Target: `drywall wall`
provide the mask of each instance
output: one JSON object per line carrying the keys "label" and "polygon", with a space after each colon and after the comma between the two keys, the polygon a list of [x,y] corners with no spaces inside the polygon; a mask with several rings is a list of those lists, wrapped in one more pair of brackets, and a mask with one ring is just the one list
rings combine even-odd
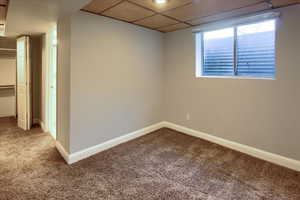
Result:
{"label": "drywall wall", "polygon": [[57,51],[58,56],[57,59],[58,64],[57,73],[57,141],[63,146],[65,150],[69,153],[70,133],[70,81],[71,71],[70,73],[71,67],[71,36],[71,21],[70,17],[65,17],[58,20],[57,29],[58,48]]}
{"label": "drywall wall", "polygon": [[161,33],[125,23],[108,18],[82,12],[79,12],[72,16],[71,25],[71,78],[70,87],[71,95],[70,102],[71,106],[70,111],[70,152],[72,153],[107,141],[153,124],[162,121],[163,70],[163,34]]}
{"label": "drywall wall", "polygon": [[[16,59],[11,57],[4,57],[0,56],[0,86],[3,85],[15,85],[16,83]],[[16,105],[15,90],[13,89],[0,89],[0,117],[8,117],[15,116],[16,112]]]}
{"label": "drywall wall", "polygon": [[16,60],[15,58],[7,57],[9,58],[1,57],[0,58],[0,85],[15,85],[16,83]]}
{"label": "drywall wall", "polygon": [[0,48],[16,49],[16,38],[12,38],[14,37],[10,38],[4,37],[0,37]]}
{"label": "drywall wall", "polygon": [[[300,5],[281,9],[281,17],[278,21],[277,39],[276,43],[277,47],[277,71],[276,80],[264,80],[213,78],[195,78],[195,38],[191,29],[184,30],[166,34],[165,39],[165,120],[226,139],[267,151],[273,153],[300,160],[300,149],[299,145],[300,137],[299,131],[300,127],[299,115],[300,109],[299,103],[300,99],[299,87],[300,83],[300,58],[299,54],[300,50],[300,28],[298,19],[300,18]],[[187,114],[189,114],[190,120],[187,119]]]}

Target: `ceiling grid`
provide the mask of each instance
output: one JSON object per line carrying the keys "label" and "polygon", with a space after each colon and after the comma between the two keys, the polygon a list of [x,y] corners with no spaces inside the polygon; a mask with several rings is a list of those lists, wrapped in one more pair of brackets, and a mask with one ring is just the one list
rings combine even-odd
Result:
{"label": "ceiling grid", "polygon": [[300,0],[169,0],[164,4],[157,4],[152,0],[94,0],[81,10],[84,11],[108,17],[144,27],[163,32],[169,32],[215,21],[253,13],[260,11],[267,10],[300,3]]}

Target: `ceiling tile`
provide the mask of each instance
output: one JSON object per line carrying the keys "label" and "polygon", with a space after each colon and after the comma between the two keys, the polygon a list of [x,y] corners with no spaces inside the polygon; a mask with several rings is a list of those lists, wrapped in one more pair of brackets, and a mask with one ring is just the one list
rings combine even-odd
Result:
{"label": "ceiling tile", "polygon": [[155,13],[149,10],[136,5],[128,2],[126,1],[125,1],[110,9],[102,13],[103,15],[118,19],[119,19],[130,22],[136,21],[150,16],[155,14]]}
{"label": "ceiling tile", "polygon": [[129,1],[140,5],[144,7],[146,7],[153,10],[157,12],[161,12],[169,10],[177,7],[184,6],[184,5],[189,4],[193,2],[193,0],[169,0],[169,2],[168,3],[159,5],[153,2],[153,0],[129,0]]}
{"label": "ceiling tile", "polygon": [[278,7],[285,6],[293,4],[300,3],[300,0],[273,0],[271,1],[274,7]]}
{"label": "ceiling tile", "polygon": [[220,0],[202,0],[204,1],[199,2],[201,1],[194,2],[193,4],[188,5],[178,8],[165,12],[163,13],[166,15],[177,19],[183,21],[194,19],[202,16],[206,16],[208,15],[215,14],[222,9],[218,6],[218,1]]}
{"label": "ceiling tile", "polygon": [[224,12],[220,14],[210,16],[206,17],[203,17],[196,19],[188,21],[189,24],[196,25],[203,24],[220,20],[231,18],[248,14],[264,10],[270,9],[270,5],[267,3],[259,3],[261,4],[256,4],[256,5],[243,8],[228,12]]}
{"label": "ceiling tile", "polygon": [[164,27],[170,25],[176,24],[180,22],[177,21],[172,19],[158,14],[158,15],[153,16],[143,19],[139,21],[135,22],[135,24],[140,25],[151,28],[155,28]]}
{"label": "ceiling tile", "polygon": [[[237,9],[249,6],[252,6],[264,2],[261,0],[229,0],[223,1],[225,0],[219,0],[219,6],[221,9],[221,11],[230,11],[234,9]],[[264,0],[265,2],[268,0]]]}
{"label": "ceiling tile", "polygon": [[164,12],[165,15],[175,18],[179,20],[184,21],[196,19],[200,17],[208,16],[218,14],[221,12],[228,11],[239,8],[256,4],[257,3],[262,1],[260,0],[225,0],[227,1],[221,0],[194,0],[193,3],[185,6],[168,11]]}
{"label": "ceiling tile", "polygon": [[170,32],[186,28],[190,27],[190,26],[184,23],[180,23],[173,25],[165,27],[163,27],[156,30],[158,30],[164,32]]}
{"label": "ceiling tile", "polygon": [[93,0],[93,1],[83,8],[83,10],[85,10],[95,13],[100,13],[107,9],[112,7],[113,6],[114,6],[122,1],[123,0]]}

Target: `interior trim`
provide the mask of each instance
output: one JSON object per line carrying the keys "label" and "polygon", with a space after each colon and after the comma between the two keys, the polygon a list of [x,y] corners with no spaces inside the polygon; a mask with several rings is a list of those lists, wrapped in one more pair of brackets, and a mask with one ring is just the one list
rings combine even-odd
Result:
{"label": "interior trim", "polygon": [[176,131],[195,137],[200,138],[213,143],[229,148],[263,160],[300,172],[300,161],[289,158],[276,154],[265,151],[249,146],[238,143],[195,130],[179,125],[169,122],[164,121],[130,133],[125,135],[91,147],[71,154],[67,153],[63,146],[57,141],[56,143],[56,147],[62,156],[68,164],[72,164],[79,161],[101,152],[109,149],[118,145],[135,139],[162,128],[169,128]]}
{"label": "interior trim", "polygon": [[61,144],[59,141],[56,141],[56,148],[61,155],[64,159],[66,162],[66,163],[70,164],[69,161],[69,154]]}
{"label": "interior trim", "polygon": [[238,17],[230,19],[221,20],[216,22],[208,23],[203,25],[197,26],[199,27],[191,31],[194,33],[200,33],[205,31],[209,31],[218,29],[225,28],[238,25],[253,23],[263,21],[272,19],[276,19],[280,17],[280,12],[268,11],[264,11],[254,14],[252,14]]}
{"label": "interior trim", "polygon": [[289,158],[276,154],[275,154],[242,144],[231,141],[218,137],[205,133],[198,131],[179,125],[169,122],[164,122],[164,126],[182,133],[192,136],[203,139],[210,142],[215,143],[228,148],[241,152],[260,159],[279,165],[300,172],[300,161]]}
{"label": "interior trim", "polygon": [[101,152],[111,148],[123,143],[130,141],[147,134],[160,129],[164,127],[164,123],[160,122],[155,124],[136,131],[127,134],[108,141],[77,152],[70,154],[65,150],[61,144],[57,141],[56,146],[58,150],[62,156],[68,164],[72,164],[79,161]]}

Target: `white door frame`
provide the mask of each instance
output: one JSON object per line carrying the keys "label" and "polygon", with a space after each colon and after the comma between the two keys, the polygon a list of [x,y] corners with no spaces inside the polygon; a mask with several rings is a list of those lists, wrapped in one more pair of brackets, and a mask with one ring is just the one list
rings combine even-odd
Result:
{"label": "white door frame", "polygon": [[[57,130],[57,126],[56,125],[54,132],[51,122],[51,109],[53,109],[53,107],[51,103],[51,82],[53,77],[51,76],[52,74],[52,69],[50,69],[54,66],[53,63],[53,57],[52,52],[53,45],[55,45],[53,36],[53,32],[57,30],[55,25],[46,35],[45,41],[46,51],[46,60],[45,79],[45,103],[46,107],[45,112],[46,110],[45,118],[46,124],[45,122],[46,130],[56,139]],[[54,120],[57,120],[57,104],[56,107],[56,119]],[[56,105],[57,103],[57,94],[56,96]],[[57,68],[57,61],[55,67]],[[56,88],[56,94],[57,92],[57,86]],[[57,82],[57,76],[56,78],[55,82],[56,80]]]}

